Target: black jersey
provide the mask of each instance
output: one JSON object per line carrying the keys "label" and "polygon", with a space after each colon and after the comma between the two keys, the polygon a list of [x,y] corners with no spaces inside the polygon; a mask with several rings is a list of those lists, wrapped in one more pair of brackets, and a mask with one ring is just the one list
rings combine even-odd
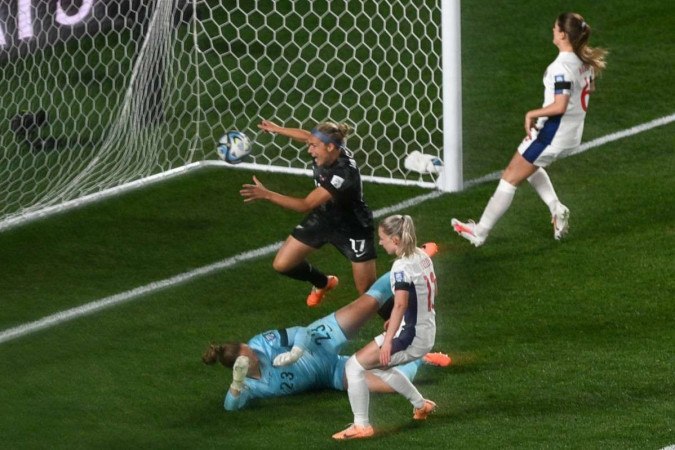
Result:
{"label": "black jersey", "polygon": [[324,204],[316,208],[313,212],[321,216],[322,220],[340,229],[357,227],[373,228],[373,215],[363,198],[362,184],[360,172],[350,152],[343,150],[341,154],[334,164],[329,167],[319,167],[314,164],[313,171],[315,184],[326,189],[332,194],[332,199]]}

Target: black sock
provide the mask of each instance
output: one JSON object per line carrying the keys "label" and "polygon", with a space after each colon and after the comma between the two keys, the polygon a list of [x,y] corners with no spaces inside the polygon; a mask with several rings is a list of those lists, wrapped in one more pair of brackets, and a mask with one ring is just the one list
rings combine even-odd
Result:
{"label": "black sock", "polygon": [[328,279],[326,275],[314,267],[305,260],[301,262],[301,263],[289,270],[280,273],[284,275],[297,280],[311,282],[316,288],[323,288],[328,284]]}

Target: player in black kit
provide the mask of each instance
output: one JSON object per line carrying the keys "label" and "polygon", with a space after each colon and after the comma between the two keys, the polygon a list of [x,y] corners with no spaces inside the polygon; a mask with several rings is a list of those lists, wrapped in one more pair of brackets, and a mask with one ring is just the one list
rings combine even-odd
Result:
{"label": "player in black kit", "polygon": [[307,255],[329,242],[351,261],[355,285],[359,294],[364,293],[376,279],[376,256],[373,219],[372,213],[363,199],[361,176],[351,153],[345,146],[345,140],[352,130],[349,125],[342,123],[322,122],[310,131],[297,128],[286,128],[264,119],[257,127],[266,132],[276,133],[307,144],[309,153],[314,160],[313,174],[316,187],[304,198],[291,197],[268,190],[254,175],[252,184],[244,184],[240,192],[245,201],[266,200],[285,208],[308,214],[287,239],[275,256],[273,266],[276,271],[294,279],[312,282],[313,288],[307,299],[307,305],[312,308],[320,304],[326,292],[336,287],[338,283],[337,277],[324,274],[306,260]]}

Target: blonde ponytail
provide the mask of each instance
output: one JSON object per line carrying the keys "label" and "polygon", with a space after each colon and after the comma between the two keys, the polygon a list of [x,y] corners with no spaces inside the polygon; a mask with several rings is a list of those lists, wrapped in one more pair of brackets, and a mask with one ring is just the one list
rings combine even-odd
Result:
{"label": "blonde ponytail", "polygon": [[394,237],[394,236],[400,238],[400,248],[401,248],[399,256],[405,257],[410,256],[417,251],[417,241],[415,227],[413,220],[409,215],[393,215],[386,218],[380,223],[380,227],[387,236]]}

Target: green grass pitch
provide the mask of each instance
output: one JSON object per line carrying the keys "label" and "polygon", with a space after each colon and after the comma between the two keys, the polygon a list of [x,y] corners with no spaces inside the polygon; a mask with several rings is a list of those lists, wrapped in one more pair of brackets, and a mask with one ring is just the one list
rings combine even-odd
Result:
{"label": "green grass pitch", "polygon": [[[477,218],[496,185],[492,182],[404,209],[416,219],[420,241],[437,241],[441,250],[435,261],[439,281],[437,350],[449,353],[455,362],[450,368],[422,367],[415,382],[423,394],[439,403],[439,410],[424,423],[412,423],[409,403],[397,395],[372,396],[371,418],[379,434],[375,439],[345,446],[364,448],[566,449],[571,448],[657,449],[674,444],[675,301],[673,180],[675,128],[673,123],[596,148],[553,165],[549,172],[559,194],[572,211],[569,239],[554,242],[547,209],[527,185],[518,191],[513,205],[483,247],[475,249],[449,229],[450,217]],[[314,264],[342,278],[341,287],[316,311],[304,306],[307,287],[275,274],[268,255],[0,345],[0,448],[338,448],[329,437],[352,420],[346,393],[327,391],[257,402],[247,410],[229,414],[222,409],[223,396],[232,376],[229,370],[201,365],[200,354],[210,340],[245,340],[266,329],[307,323],[356,298],[347,262],[329,247],[311,257]],[[237,188],[251,177],[250,172],[209,169],[84,208],[0,233],[0,331],[183,273],[284,239],[301,217],[268,204],[242,205]],[[586,141],[673,113],[671,101],[674,45],[668,39],[671,3],[659,0],[640,5],[627,1],[593,2],[575,1],[537,2],[529,0],[508,5],[463,1],[465,173],[467,180],[503,168],[520,138],[523,114],[541,102],[541,72],[555,55],[549,29],[557,13],[570,9],[583,13],[596,32],[592,43],[610,49],[608,69],[592,99],[585,134]],[[367,184],[364,193],[374,211],[421,194],[424,190]],[[270,174],[258,174],[270,188],[301,196],[311,188],[310,179]],[[375,318],[348,348],[355,350],[378,332],[382,324]],[[388,270],[392,260],[380,251],[377,272]]]}

